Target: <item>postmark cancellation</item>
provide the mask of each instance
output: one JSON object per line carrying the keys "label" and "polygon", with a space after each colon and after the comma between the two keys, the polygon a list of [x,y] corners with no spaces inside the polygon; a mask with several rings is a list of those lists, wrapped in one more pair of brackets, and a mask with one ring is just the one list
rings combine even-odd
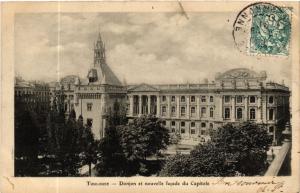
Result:
{"label": "postmark cancellation", "polygon": [[291,8],[285,7],[279,7],[275,5],[268,3],[256,3],[248,6],[243,9],[238,15],[234,23],[233,28],[233,36],[236,46],[240,51],[245,53],[249,55],[259,55],[282,56],[289,56],[289,48],[291,33]]}

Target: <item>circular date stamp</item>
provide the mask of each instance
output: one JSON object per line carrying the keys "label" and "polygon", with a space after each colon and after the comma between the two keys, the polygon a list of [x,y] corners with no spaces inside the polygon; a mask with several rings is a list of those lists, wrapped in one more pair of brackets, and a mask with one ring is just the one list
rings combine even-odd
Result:
{"label": "circular date stamp", "polygon": [[240,52],[246,53],[252,55],[281,55],[285,56],[289,55],[289,46],[291,35],[291,12],[290,8],[276,6],[270,3],[263,3],[259,2],[250,5],[241,10],[238,15],[233,25],[233,38],[236,46]]}

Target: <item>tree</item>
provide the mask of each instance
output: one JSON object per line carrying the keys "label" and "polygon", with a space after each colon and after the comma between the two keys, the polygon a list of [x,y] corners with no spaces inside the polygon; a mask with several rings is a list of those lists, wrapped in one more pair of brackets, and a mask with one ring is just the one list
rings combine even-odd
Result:
{"label": "tree", "polygon": [[[121,125],[117,126],[112,123],[110,127],[106,128],[106,134],[104,138],[100,140],[100,144],[99,147],[101,156],[97,168],[99,175],[114,176],[127,176],[134,175],[138,173],[147,173],[147,167],[146,158],[149,156],[156,155],[161,149],[165,149],[169,143],[169,136],[168,131],[162,124],[161,120],[151,115],[143,116],[135,119],[126,125]],[[116,120],[116,118],[111,117],[110,120]]]}
{"label": "tree", "polygon": [[87,164],[89,167],[89,173],[91,176],[91,167],[92,163],[96,163],[97,158],[97,141],[95,141],[91,129],[89,125],[83,125],[83,119],[81,115],[79,117],[76,121],[76,115],[74,110],[71,111],[66,122],[64,115],[64,112],[62,108],[55,108],[49,113],[48,124],[48,133],[47,137],[48,145],[48,153],[52,159],[50,162],[50,171],[45,175],[66,176],[74,176],[79,175],[79,168]]}
{"label": "tree", "polygon": [[166,149],[169,142],[169,134],[167,129],[163,125],[161,120],[156,117],[152,115],[146,115],[148,116],[143,116],[136,118],[131,122],[127,125],[119,127],[118,131],[120,134],[121,141],[121,145],[123,149],[124,154],[130,165],[130,170],[138,173],[140,170],[140,174],[145,174],[148,172],[146,167],[147,163],[146,162],[146,158],[150,156],[157,155],[161,149]]}
{"label": "tree", "polygon": [[[246,176],[261,175],[265,172],[268,166],[267,161],[267,151],[272,141],[271,137],[268,135],[264,126],[248,122],[237,125],[227,124],[215,131],[211,131],[211,142],[202,145],[200,144],[193,149],[189,155],[175,156],[167,160],[161,175],[170,176],[180,176],[183,174],[187,174],[187,176],[223,176],[246,175]],[[178,163],[184,159],[186,163],[189,163],[188,167],[183,170]]]}
{"label": "tree", "polygon": [[140,159],[145,160],[147,156],[156,155],[161,149],[166,149],[169,142],[169,134],[167,129],[162,125],[162,121],[156,117],[152,115],[147,115],[134,119],[133,122],[125,126],[118,128],[121,136],[121,142],[125,152],[127,159]]}
{"label": "tree", "polygon": [[249,176],[257,175],[262,174],[266,170],[268,166],[267,159],[267,152],[272,142],[272,137],[267,134],[267,131],[264,125],[260,125],[250,122],[246,122],[241,124],[237,125],[228,124],[220,128],[215,132],[213,132],[211,137],[212,141],[218,149],[226,154],[228,160],[235,162],[236,170],[244,175]]}
{"label": "tree", "polygon": [[190,169],[192,159],[191,159],[189,155],[176,154],[176,155],[168,157],[163,168],[160,172],[160,176],[170,176],[174,177],[179,176],[189,176],[191,175],[190,170],[191,172],[191,167]]}
{"label": "tree", "polygon": [[119,133],[117,131],[116,127],[111,127],[106,129],[106,136],[102,139],[100,141],[99,146],[100,154],[100,158],[99,162],[96,167],[97,169],[98,175],[103,176],[127,176],[128,174],[127,165],[127,161],[123,152],[123,147],[121,146]]}
{"label": "tree", "polygon": [[79,136],[78,145],[80,148],[80,158],[83,166],[87,164],[89,167],[89,176],[93,175],[92,174],[92,164],[96,164],[97,160],[98,152],[98,147],[99,141],[95,140],[94,137],[94,136],[91,130],[91,126],[87,124],[85,127],[83,124],[83,117],[80,115],[77,122],[77,126],[79,131]]}
{"label": "tree", "polygon": [[18,105],[16,102],[15,113],[15,176],[33,176],[37,174],[38,166],[38,157],[37,159],[39,148],[39,128],[34,116],[36,115],[31,111],[27,109],[25,105],[20,103]]}

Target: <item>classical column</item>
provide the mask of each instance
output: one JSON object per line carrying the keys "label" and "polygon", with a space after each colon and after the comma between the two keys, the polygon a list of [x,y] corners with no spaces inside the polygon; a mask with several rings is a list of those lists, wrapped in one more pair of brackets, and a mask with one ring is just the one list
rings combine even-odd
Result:
{"label": "classical column", "polygon": [[247,121],[248,119],[248,96],[245,96],[244,99],[245,109],[244,116],[244,120]]}
{"label": "classical column", "polygon": [[171,110],[170,97],[172,96],[167,96],[167,117],[171,117]]}
{"label": "classical column", "polygon": [[130,102],[129,110],[129,116],[133,116],[133,112],[134,106],[133,100],[134,96],[133,95],[129,95],[129,104]]}
{"label": "classical column", "polygon": [[260,123],[261,123],[262,119],[261,121],[261,107],[262,109],[261,104],[261,96],[258,96],[257,112],[257,122]]}
{"label": "classical column", "polygon": [[176,110],[177,116],[175,117],[180,118],[180,96],[176,96]]}
{"label": "classical column", "polygon": [[160,96],[158,95],[156,95],[157,107],[157,117],[160,117]]}
{"label": "classical column", "polygon": [[231,111],[232,109],[231,117],[231,121],[234,122],[235,120],[235,96],[231,97],[232,100],[231,101],[231,109],[232,107]]}
{"label": "classical column", "polygon": [[190,116],[190,105],[189,100],[190,102],[189,98],[190,100],[190,96],[187,96],[186,99],[187,108],[186,111],[186,116],[189,120]]}
{"label": "classical column", "polygon": [[148,101],[148,114],[150,114],[151,100],[151,95],[147,95]]}
{"label": "classical column", "polygon": [[196,109],[196,116],[198,120],[200,116],[200,115],[199,111],[200,113],[200,99],[197,95],[196,100],[196,106],[197,104]]}
{"label": "classical column", "polygon": [[142,114],[142,95],[139,95],[139,111],[138,115],[141,116]]}
{"label": "classical column", "polygon": [[218,96],[220,97],[219,101],[220,99],[219,112],[220,115],[219,116],[220,120],[223,120],[223,96],[222,95]]}

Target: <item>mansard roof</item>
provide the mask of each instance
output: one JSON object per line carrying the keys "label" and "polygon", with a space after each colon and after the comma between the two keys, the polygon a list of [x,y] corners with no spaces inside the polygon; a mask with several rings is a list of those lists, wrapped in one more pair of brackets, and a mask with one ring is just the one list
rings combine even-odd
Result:
{"label": "mansard roof", "polygon": [[256,79],[262,81],[266,80],[267,76],[265,71],[260,71],[262,72],[258,73],[252,70],[245,68],[236,68],[227,71],[223,73],[218,73],[215,78],[217,80],[226,80],[243,79],[243,80]]}

